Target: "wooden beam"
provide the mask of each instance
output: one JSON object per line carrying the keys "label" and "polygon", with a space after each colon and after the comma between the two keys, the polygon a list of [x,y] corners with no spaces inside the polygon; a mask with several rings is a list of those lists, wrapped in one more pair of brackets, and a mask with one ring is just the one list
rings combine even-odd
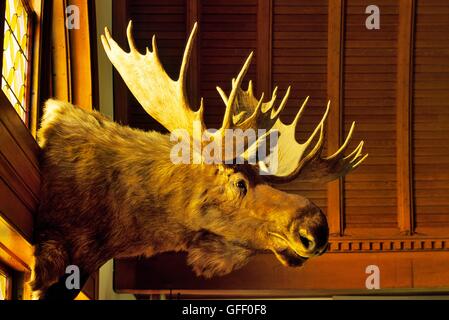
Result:
{"label": "wooden beam", "polygon": [[192,30],[196,21],[198,24],[198,30],[191,54],[188,72],[188,80],[187,87],[190,101],[193,106],[199,106],[200,101],[199,94],[200,72],[200,63],[199,59],[200,55],[200,41],[201,39],[200,34],[201,30],[200,21],[200,0],[188,0],[186,6],[186,40],[187,40]]}
{"label": "wooden beam", "polygon": [[0,215],[0,261],[5,263],[14,270],[21,272],[24,276],[23,291],[22,295],[24,300],[27,300],[32,298],[31,288],[28,281],[31,279],[31,271],[34,267],[33,247],[30,242],[29,242]]}
{"label": "wooden beam", "polygon": [[66,0],[61,1],[56,1],[52,2],[52,50],[52,94],[54,98],[61,100],[70,102],[72,101],[70,65],[70,51],[68,37],[68,31],[65,25],[65,16]]}
{"label": "wooden beam", "polygon": [[258,0],[257,23],[257,49],[256,53],[257,67],[256,91],[260,97],[263,91],[266,95],[270,96],[272,81],[271,77],[272,73],[272,6],[272,0]]}
{"label": "wooden beam", "polygon": [[396,125],[397,144],[396,145],[397,196],[398,226],[401,233],[409,235],[413,233],[414,229],[414,224],[412,200],[411,149],[411,121],[413,69],[413,51],[415,4],[415,0],[404,0],[399,2],[399,19],[398,42],[397,75]]}
{"label": "wooden beam", "polygon": [[332,296],[331,290],[338,290],[341,296],[358,290],[365,295],[378,290],[366,290],[365,283],[368,276],[364,270],[375,261],[381,272],[381,289],[397,289],[434,290],[438,287],[445,288],[449,287],[449,252],[444,250],[434,251],[413,251],[405,249],[399,252],[380,253],[370,249],[362,252],[342,254],[326,254],[316,259],[311,259],[301,268],[286,268],[270,254],[256,254],[247,265],[224,276],[207,279],[196,277],[186,262],[186,253],[170,253],[160,254],[148,259],[119,259],[115,261],[114,289],[119,293],[149,294],[154,293],[172,293],[208,295],[226,295],[230,298],[243,297],[264,297],[313,296],[320,292]]}
{"label": "wooden beam", "polygon": [[95,77],[93,73],[92,62],[96,57],[96,54],[92,54],[91,37],[91,33],[92,21],[90,21],[91,15],[89,11],[90,7],[89,1],[85,0],[69,0],[67,4],[77,6],[79,9],[80,29],[69,29],[68,34],[71,65],[70,64],[71,86],[71,91],[72,93],[71,102],[87,110],[92,110],[93,100],[94,79]]}
{"label": "wooden beam", "polygon": [[[327,147],[330,152],[335,152],[341,144],[343,127],[343,92],[342,88],[343,82],[343,58],[344,26],[344,11],[345,4],[344,0],[329,0],[328,7],[328,47],[327,70],[327,86],[328,96],[331,102],[331,107],[328,119],[328,126]],[[343,235],[344,229],[343,204],[343,184],[342,179],[328,183],[327,196],[327,206],[329,227],[331,236],[339,236]]]}
{"label": "wooden beam", "polygon": [[43,49],[43,37],[44,15],[44,6],[48,6],[50,3],[37,0],[30,0],[28,3],[32,10],[35,21],[34,22],[34,28],[30,38],[32,48],[31,61],[32,61],[30,73],[31,78],[30,81],[30,102],[29,129],[35,139],[36,137],[39,124],[41,103],[41,83],[40,79],[42,70],[42,57],[45,53]]}

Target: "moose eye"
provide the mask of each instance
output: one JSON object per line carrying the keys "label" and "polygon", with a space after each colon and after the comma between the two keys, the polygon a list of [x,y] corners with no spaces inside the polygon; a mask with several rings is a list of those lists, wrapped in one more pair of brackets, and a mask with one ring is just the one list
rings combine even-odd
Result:
{"label": "moose eye", "polygon": [[239,188],[240,192],[244,195],[246,195],[247,191],[247,186],[245,181],[243,180],[238,180],[236,184],[237,188]]}

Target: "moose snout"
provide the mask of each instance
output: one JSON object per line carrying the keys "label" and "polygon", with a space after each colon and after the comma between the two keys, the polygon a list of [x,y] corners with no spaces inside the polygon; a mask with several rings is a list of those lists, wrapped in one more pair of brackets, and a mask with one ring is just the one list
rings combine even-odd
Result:
{"label": "moose snout", "polygon": [[325,215],[319,208],[312,204],[310,209],[305,212],[301,212],[296,224],[295,224],[293,232],[297,238],[297,242],[301,252],[307,257],[317,256],[323,254],[326,250],[328,246],[329,230],[327,220]]}

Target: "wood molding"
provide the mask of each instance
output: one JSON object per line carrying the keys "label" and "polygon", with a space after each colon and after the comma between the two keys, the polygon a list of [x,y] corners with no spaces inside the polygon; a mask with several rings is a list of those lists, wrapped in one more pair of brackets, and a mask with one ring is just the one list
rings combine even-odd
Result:
{"label": "wood molding", "polygon": [[41,177],[39,173],[38,162],[39,147],[28,129],[12,106],[7,98],[1,90],[0,93],[0,188],[2,196],[2,200],[0,203],[0,213],[5,216],[26,239],[30,240],[32,236],[33,215],[37,207],[40,182]]}
{"label": "wood molding", "polygon": [[[343,91],[342,87],[343,83],[343,62],[344,20],[345,4],[344,0],[330,0],[328,6],[328,47],[327,70],[327,85],[328,97],[331,102],[331,106],[328,118],[327,134],[327,145],[328,153],[337,151],[341,145],[342,135]],[[330,234],[337,236],[343,235],[344,229],[343,204],[343,183],[341,178],[339,180],[328,183],[327,194],[327,206]]]}
{"label": "wood molding", "polygon": [[[70,29],[67,31],[68,35],[67,39],[68,43],[70,63],[70,79],[69,83],[71,87],[71,98],[70,102],[87,110],[92,110],[94,98],[95,76],[93,70],[93,62],[96,58],[96,53],[92,51],[92,41],[91,37],[92,21],[90,21],[92,7],[89,0],[68,0],[67,5],[76,5],[79,9],[80,29]],[[64,9],[64,18],[65,16],[65,7]],[[63,27],[65,28],[65,19]]]}
{"label": "wood molding", "polygon": [[31,78],[30,81],[30,100],[29,128],[34,138],[36,138],[39,122],[41,102],[41,71],[42,59],[44,50],[43,45],[43,31],[42,33],[44,22],[44,6],[48,6],[48,2],[46,5],[43,1],[31,0],[29,4],[33,12],[34,17],[33,22],[34,26],[31,41],[32,42],[31,47],[32,51],[31,58],[32,63],[30,73]]}
{"label": "wood molding", "polygon": [[343,253],[356,252],[388,252],[431,251],[433,252],[438,251],[449,251],[449,238],[418,238],[414,239],[406,238],[400,238],[398,239],[346,239],[330,240],[330,245],[329,252],[339,252]]}
{"label": "wood molding", "polygon": [[272,84],[272,0],[258,0],[257,7],[257,41],[256,64],[257,68],[256,90],[259,96],[264,92],[268,96],[270,96]]}
{"label": "wood molding", "polygon": [[[449,250],[429,251],[422,251],[404,250],[400,252],[364,252],[343,254],[337,253],[328,253],[320,257],[309,260],[302,268],[290,268],[282,266],[272,254],[264,254],[256,255],[247,265],[224,276],[207,279],[196,277],[185,261],[186,255],[181,253],[160,255],[149,259],[121,259],[115,261],[114,289],[120,293],[145,293],[169,290],[185,293],[194,291],[198,294],[227,294],[234,295],[250,291],[253,296],[261,293],[265,289],[267,294],[272,296],[287,295],[295,296],[300,294],[301,290],[318,290],[326,292],[337,290],[363,290],[365,294],[372,294],[374,290],[366,290],[365,282],[367,277],[366,270],[367,266],[375,264],[380,270],[380,289],[387,289],[420,290],[426,288],[430,290],[449,288],[449,270],[446,265],[449,261]],[[308,296],[313,296],[311,291]]]}
{"label": "wood molding", "polygon": [[404,0],[399,2],[399,25],[398,36],[397,81],[396,118],[396,135],[397,139],[396,148],[397,200],[398,224],[400,231],[404,234],[413,234],[414,230],[414,222],[412,200],[412,178],[411,159],[412,155],[411,150],[411,126],[413,70],[413,51],[415,4],[415,0]]}
{"label": "wood molding", "polygon": [[99,110],[99,84],[98,71],[99,73],[98,61],[97,42],[100,41],[97,37],[96,11],[95,1],[88,1],[87,7],[88,13],[89,40],[90,51],[91,77],[91,105],[92,109]]}
{"label": "wood molding", "polygon": [[190,57],[189,67],[188,72],[188,81],[187,85],[188,93],[191,105],[198,108],[200,101],[199,93],[200,75],[200,50],[201,46],[200,43],[201,39],[200,35],[201,29],[200,19],[201,21],[200,7],[201,5],[199,0],[188,0],[186,4],[186,42],[192,30],[195,23],[198,23],[198,28],[197,35],[195,39]]}
{"label": "wood molding", "polygon": [[52,92],[52,96],[57,99],[70,102],[72,101],[71,81],[70,66],[70,51],[68,37],[68,31],[65,25],[65,16],[66,0],[60,1],[52,1],[52,23],[51,27],[52,33]]}
{"label": "wood molding", "polygon": [[32,293],[28,282],[31,278],[32,271],[34,264],[33,249],[31,243],[27,241],[24,237],[3,218],[0,215],[0,259],[11,268],[24,274],[23,295],[23,299],[32,299]]}
{"label": "wood molding", "polygon": [[[117,70],[113,67],[113,84],[114,106],[114,120],[122,124],[127,125],[129,121],[128,116],[128,90],[125,84]],[[112,35],[116,42],[123,48],[127,48],[127,43],[125,31],[128,23],[127,2],[126,0],[115,0],[112,4],[112,15],[113,19],[112,24]]]}

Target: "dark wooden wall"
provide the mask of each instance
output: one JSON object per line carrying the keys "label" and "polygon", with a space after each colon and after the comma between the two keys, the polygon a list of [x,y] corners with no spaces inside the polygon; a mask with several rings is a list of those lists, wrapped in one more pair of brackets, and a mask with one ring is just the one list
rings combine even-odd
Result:
{"label": "dark wooden wall", "polygon": [[449,4],[441,5],[442,1],[418,1],[416,7],[416,14],[415,35],[413,51],[413,90],[412,94],[413,104],[413,124],[411,128],[413,136],[413,173],[415,220],[417,228],[441,228],[448,229],[449,223],[449,101]]}
{"label": "dark wooden wall", "polygon": [[[134,19],[138,43],[142,49],[149,44],[152,34],[156,33],[162,58],[169,72],[176,77],[186,39],[194,20],[199,21],[199,35],[191,73],[191,98],[205,97],[206,121],[212,128],[220,122],[224,107],[215,88],[216,84],[229,91],[231,77],[235,76],[250,51],[255,51],[255,58],[246,78],[254,81],[258,92],[270,93],[278,85],[281,94],[292,84],[292,94],[283,119],[291,119],[304,98],[310,94],[309,108],[298,129],[297,137],[302,140],[320,118],[328,98],[332,101],[327,136],[327,150],[334,152],[344,139],[352,121],[357,121],[352,147],[363,139],[369,156],[363,165],[344,179],[323,186],[296,181],[284,186],[285,190],[307,196],[327,212],[331,230],[331,255],[336,254],[339,258],[319,258],[313,265],[320,265],[331,259],[337,268],[343,268],[351,253],[360,252],[361,261],[375,255],[378,261],[397,254],[398,265],[385,267],[390,271],[402,264],[400,259],[408,259],[403,254],[430,254],[442,259],[448,258],[439,252],[449,250],[449,2],[434,0],[379,0],[375,3],[380,9],[380,30],[367,30],[365,8],[373,3],[366,0],[174,0],[145,2],[140,0],[117,1],[114,28],[115,37],[123,40],[127,19]],[[127,95],[131,103],[125,104],[116,98],[116,110],[127,115],[127,124],[146,129],[159,129],[130,96],[120,79],[116,77],[119,89],[115,91],[115,96]],[[117,272],[116,285],[123,291],[130,291],[137,282],[127,281]],[[118,261],[117,270],[141,269],[130,261]],[[141,289],[168,288],[170,280],[146,283],[149,287]],[[313,277],[312,273],[289,269],[283,273]],[[185,280],[189,288],[201,288],[202,282]],[[431,274],[439,263],[425,265]],[[353,282],[337,281],[342,287]],[[316,288],[327,288],[317,280]],[[302,284],[293,282],[293,287],[300,288]],[[449,278],[441,282],[449,287]],[[389,281],[391,288],[399,284]],[[258,287],[250,281],[247,286]],[[239,289],[237,282],[231,288]]]}

